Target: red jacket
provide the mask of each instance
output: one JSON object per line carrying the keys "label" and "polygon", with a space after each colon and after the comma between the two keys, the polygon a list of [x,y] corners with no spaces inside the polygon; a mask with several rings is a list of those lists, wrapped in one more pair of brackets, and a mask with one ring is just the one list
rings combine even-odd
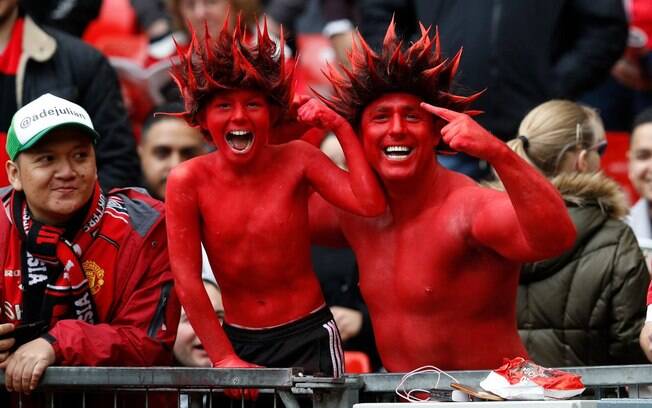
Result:
{"label": "red jacket", "polygon": [[[174,291],[168,256],[163,203],[133,189],[115,189],[106,198],[115,205],[108,205],[97,236],[80,260],[87,276],[99,318],[99,323],[95,325],[76,320],[59,320],[45,337],[54,347],[57,365],[115,366],[137,366],[170,365],[173,360],[172,353],[179,317],[180,307]],[[13,227],[4,211],[0,211],[0,263],[6,271],[7,241]],[[0,300],[3,306],[0,322],[8,320],[7,310],[16,307],[4,299],[5,272],[4,279],[0,278]],[[0,193],[3,198],[12,192],[10,188]]]}

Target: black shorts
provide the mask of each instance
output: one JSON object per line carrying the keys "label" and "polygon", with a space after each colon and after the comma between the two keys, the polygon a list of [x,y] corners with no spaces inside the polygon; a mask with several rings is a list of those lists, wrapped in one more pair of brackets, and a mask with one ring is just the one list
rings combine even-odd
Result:
{"label": "black shorts", "polygon": [[338,377],[343,374],[343,355],[340,336],[335,322],[329,309],[325,307],[315,312],[290,324],[268,329],[253,330],[235,327],[224,323],[223,328],[227,336],[231,342],[237,355],[242,359],[249,362],[272,368],[302,367],[305,374],[317,376]]}

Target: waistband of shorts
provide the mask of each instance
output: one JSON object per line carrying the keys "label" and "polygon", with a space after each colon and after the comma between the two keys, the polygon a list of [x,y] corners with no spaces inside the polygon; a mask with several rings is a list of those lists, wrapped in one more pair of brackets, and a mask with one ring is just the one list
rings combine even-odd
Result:
{"label": "waistband of shorts", "polygon": [[286,338],[307,332],[319,327],[333,319],[332,313],[326,305],[314,312],[288,324],[268,329],[248,329],[232,326],[225,322],[223,324],[223,328],[230,340],[240,342],[256,343]]}

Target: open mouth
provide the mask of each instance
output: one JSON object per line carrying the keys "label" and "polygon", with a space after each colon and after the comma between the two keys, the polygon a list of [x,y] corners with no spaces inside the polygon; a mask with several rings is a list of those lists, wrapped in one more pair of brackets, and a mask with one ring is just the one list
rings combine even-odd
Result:
{"label": "open mouth", "polygon": [[247,130],[233,130],[226,133],[226,142],[235,152],[240,153],[244,153],[250,149],[253,143],[254,135],[251,131]]}
{"label": "open mouth", "polygon": [[386,146],[383,150],[384,155],[390,160],[400,161],[407,159],[413,150],[411,147],[399,145],[395,145],[391,146]]}

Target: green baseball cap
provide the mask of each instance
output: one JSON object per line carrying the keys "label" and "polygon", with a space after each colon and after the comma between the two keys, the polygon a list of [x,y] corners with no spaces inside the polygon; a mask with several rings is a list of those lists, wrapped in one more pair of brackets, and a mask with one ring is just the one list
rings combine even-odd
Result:
{"label": "green baseball cap", "polygon": [[84,108],[65,99],[47,93],[24,106],[14,114],[7,135],[6,150],[11,160],[14,160],[19,153],[30,148],[54,129],[65,126],[77,127],[89,135],[95,144],[99,138],[99,134],[95,131],[89,115]]}

